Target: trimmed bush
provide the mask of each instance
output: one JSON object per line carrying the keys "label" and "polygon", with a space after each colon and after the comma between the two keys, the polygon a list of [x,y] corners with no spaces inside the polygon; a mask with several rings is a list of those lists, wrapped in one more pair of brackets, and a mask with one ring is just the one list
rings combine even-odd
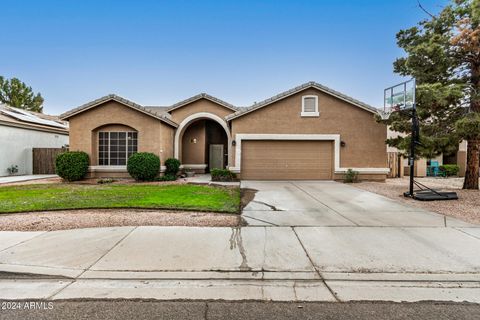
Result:
{"label": "trimmed bush", "polygon": [[159,157],[152,153],[144,152],[134,153],[134,154],[130,156],[127,162],[127,171],[135,180],[140,181],[153,181],[158,174],[160,169],[160,161]]}
{"label": "trimmed bush", "polygon": [[353,183],[358,181],[358,177],[359,173],[358,171],[354,171],[353,169],[348,169],[345,175],[344,180],[345,183]]}
{"label": "trimmed bush", "polygon": [[165,163],[166,168],[165,175],[171,175],[176,176],[179,171],[180,167],[181,164],[179,160],[174,158],[170,158],[166,160]]}
{"label": "trimmed bush", "polygon": [[441,165],[439,168],[441,172],[445,173],[446,176],[457,176],[460,168],[459,167],[458,165],[452,164],[444,164],[446,165]]}
{"label": "trimmed bush", "polygon": [[213,169],[211,170],[210,170],[212,181],[224,181],[222,182],[234,181],[236,178],[236,174],[227,169]]}
{"label": "trimmed bush", "polygon": [[83,179],[87,175],[89,163],[89,157],[87,153],[78,151],[68,151],[59,154],[56,158],[55,163],[56,173],[62,178],[67,181],[75,181]]}

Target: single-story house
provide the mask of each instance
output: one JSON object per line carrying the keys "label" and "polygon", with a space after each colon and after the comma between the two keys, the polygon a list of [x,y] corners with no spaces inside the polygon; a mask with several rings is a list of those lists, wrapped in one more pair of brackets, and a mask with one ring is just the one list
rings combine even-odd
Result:
{"label": "single-story house", "polygon": [[87,103],[61,115],[61,119],[70,121],[70,150],[84,151],[90,155],[90,177],[117,176],[127,176],[126,165],[128,157],[135,152],[151,152],[158,155],[163,163],[167,158],[174,157],[180,160],[184,169],[199,172],[205,172],[213,168],[228,168],[244,179],[280,180],[285,179],[342,179],[347,169],[351,168],[359,172],[362,179],[384,180],[388,172],[386,145],[387,127],[375,121],[374,116],[380,112],[376,108],[314,82],[309,82],[247,107],[239,107],[204,93],[192,97],[167,107],[144,106],[112,94]]}
{"label": "single-story house", "polygon": [[0,176],[5,176],[9,174],[8,169],[13,166],[18,166],[18,172],[16,173],[21,175],[34,173],[33,168],[32,150],[35,148],[61,148],[69,143],[68,123],[61,121],[57,117],[10,107],[4,104],[0,104],[0,136],[1,140],[0,149]]}

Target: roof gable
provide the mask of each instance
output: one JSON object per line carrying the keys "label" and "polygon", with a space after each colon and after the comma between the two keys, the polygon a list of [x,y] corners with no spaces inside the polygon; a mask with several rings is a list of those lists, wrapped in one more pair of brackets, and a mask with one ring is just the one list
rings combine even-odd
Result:
{"label": "roof gable", "polygon": [[350,104],[378,115],[380,111],[372,106],[355,99],[344,94],[312,81],[283,92],[260,102],[256,103],[251,106],[243,108],[225,118],[229,121],[242,116],[259,109],[286,98],[290,96],[310,88],[313,88],[347,102]]}
{"label": "roof gable", "polygon": [[110,94],[82,105],[60,115],[60,119],[65,120],[70,118],[75,115],[91,109],[110,101],[114,101],[138,111],[147,115],[153,117],[166,123],[174,127],[178,127],[178,124],[177,124],[164,115],[156,113],[134,102],[116,95],[114,94]]}
{"label": "roof gable", "polygon": [[238,109],[234,106],[233,105],[206,93],[201,93],[196,95],[179,102],[174,104],[171,106],[165,111],[170,112],[177,109],[178,109],[196,101],[201,99],[205,99],[210,101],[236,112]]}

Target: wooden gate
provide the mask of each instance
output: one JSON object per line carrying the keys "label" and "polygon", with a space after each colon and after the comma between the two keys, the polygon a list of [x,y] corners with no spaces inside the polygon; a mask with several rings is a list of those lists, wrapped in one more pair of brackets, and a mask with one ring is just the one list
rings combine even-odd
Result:
{"label": "wooden gate", "polygon": [[399,153],[395,152],[389,152],[387,153],[388,159],[387,157],[388,162],[388,166],[390,170],[390,173],[388,174],[388,178],[392,178],[403,177],[404,173],[403,170],[402,157]]}
{"label": "wooden gate", "polygon": [[33,156],[32,154],[33,164],[33,174],[55,174],[55,162],[56,156],[60,153],[64,151],[62,148],[33,148],[32,150]]}

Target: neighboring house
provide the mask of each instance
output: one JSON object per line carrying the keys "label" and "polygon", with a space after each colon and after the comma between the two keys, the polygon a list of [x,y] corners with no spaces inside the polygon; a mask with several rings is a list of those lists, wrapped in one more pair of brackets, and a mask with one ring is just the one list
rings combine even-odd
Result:
{"label": "neighboring house", "polygon": [[[415,162],[414,172],[416,177],[426,177],[428,174],[428,168],[432,161],[436,161],[439,166],[446,164],[457,164],[459,167],[459,171],[458,175],[461,177],[465,177],[466,165],[466,158],[467,142],[463,140],[459,145],[458,149],[456,153],[448,156],[443,154],[440,154],[434,158],[430,159],[424,158],[417,159]],[[401,177],[409,175],[409,170],[408,159],[400,154],[397,148],[388,146],[387,149],[388,154],[390,173],[389,177]],[[388,128],[387,133],[388,138],[393,138],[401,135],[397,132],[393,131]]]}
{"label": "neighboring house", "polygon": [[387,134],[386,126],[375,121],[374,116],[380,111],[366,104],[314,82],[309,82],[246,108],[240,108],[207,94],[200,94],[168,107],[146,107],[115,95],[109,95],[78,107],[61,115],[61,119],[70,121],[70,150],[86,151],[90,157],[90,176],[127,176],[126,161],[133,152],[151,152],[161,157],[162,165],[167,158],[174,157],[181,161],[185,170],[205,172],[212,168],[227,168],[239,174],[242,179],[341,179],[349,167],[359,171],[361,178],[384,180],[388,171],[385,141]]}
{"label": "neighboring house", "polygon": [[32,148],[59,148],[69,144],[68,128],[68,124],[58,119],[57,117],[10,107],[5,105],[0,104],[0,136],[1,140],[0,149],[0,176],[5,176],[9,174],[7,169],[13,165],[18,166],[18,174],[33,174]]}

